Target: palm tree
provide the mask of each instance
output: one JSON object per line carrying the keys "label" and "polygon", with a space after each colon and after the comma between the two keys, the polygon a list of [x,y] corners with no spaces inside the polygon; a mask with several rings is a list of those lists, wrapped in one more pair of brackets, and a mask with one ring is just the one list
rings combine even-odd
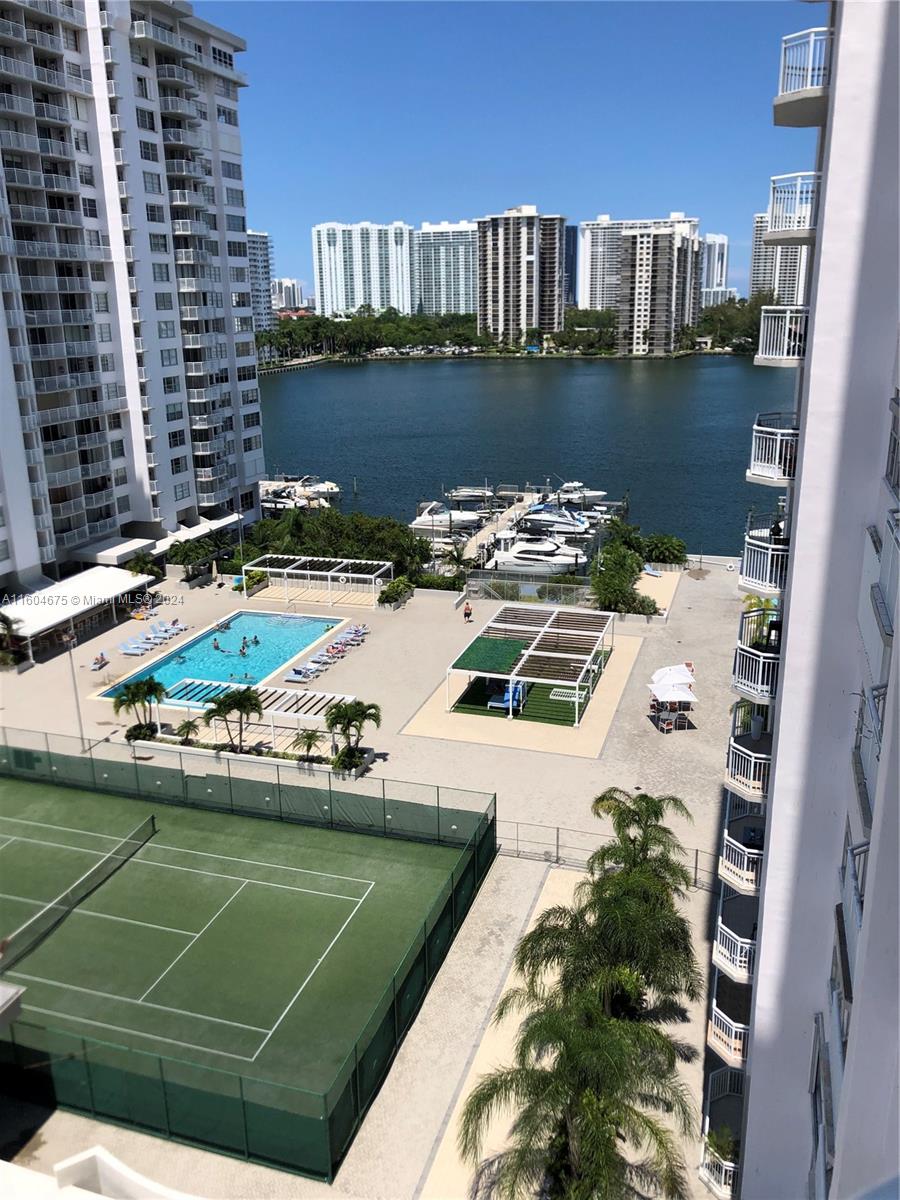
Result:
{"label": "palm tree", "polygon": [[322,731],[307,728],[299,730],[296,736],[291,743],[291,749],[295,749],[300,750],[305,758],[309,760],[318,748],[324,736]]}
{"label": "palm tree", "polygon": [[20,654],[14,649],[13,639],[16,635],[16,627],[21,623],[18,619],[12,618],[6,614],[0,612],[0,670],[6,670],[14,668],[20,660]]}
{"label": "palm tree", "polygon": [[466,555],[464,544],[453,544],[441,553],[440,557],[442,562],[451,569],[452,574],[457,577],[477,566],[476,560]]}
{"label": "palm tree", "polygon": [[325,713],[325,725],[329,732],[336,733],[344,739],[344,748],[350,758],[356,760],[365,724],[372,722],[379,729],[381,722],[381,711],[379,705],[356,700],[338,702],[330,706]]}
{"label": "palm tree", "polygon": [[152,556],[147,551],[139,551],[127,562],[127,566],[132,575],[149,575],[158,580],[162,578],[163,572]]}
{"label": "palm tree", "polygon": [[253,716],[261,718],[263,714],[262,700],[258,691],[251,686],[226,692],[217,696],[204,713],[204,721],[208,726],[216,719],[221,719],[225,726],[230,745],[234,750],[235,741],[228,718],[236,715],[238,722],[237,753],[243,753],[243,739],[245,719]]}
{"label": "palm tree", "polygon": [[114,712],[117,716],[123,709],[132,712],[139,724],[148,725],[152,724],[152,702],[160,703],[166,698],[166,687],[152,676],[144,679],[137,679],[123,684],[114,698]]}
{"label": "palm tree", "polygon": [[668,812],[673,813],[688,821],[692,821],[692,816],[684,803],[674,795],[653,796],[645,793],[632,794],[613,786],[595,798],[592,804],[593,816],[609,818],[613,826],[615,838],[595,851],[588,861],[588,870],[595,877],[610,870],[632,870],[643,868],[656,875],[666,885],[673,896],[681,896],[691,883],[691,877],[682,860],[683,850],[677,836],[662,822]]}
{"label": "palm tree", "polygon": [[[577,1200],[620,1200],[652,1192],[672,1200],[688,1196],[687,1176],[674,1133],[658,1118],[663,1115],[683,1136],[690,1134],[694,1118],[686,1090],[676,1075],[677,1055],[666,1035],[653,1026],[609,1015],[594,992],[577,992],[563,1000],[538,986],[506,993],[494,1018],[498,1022],[517,1011],[524,1013],[517,1036],[513,1064],[483,1076],[464,1104],[458,1143],[463,1158],[477,1166],[472,1196],[513,1198],[539,1195]],[[515,1111],[508,1148],[481,1163],[484,1138],[495,1116],[511,1108]],[[621,970],[620,986],[629,986],[626,970]]]}
{"label": "palm tree", "polygon": [[185,746],[190,745],[191,741],[197,737],[199,733],[199,721],[192,718],[188,718],[181,722],[175,730],[175,734],[182,742]]}
{"label": "palm tree", "polygon": [[767,613],[773,613],[778,611],[779,607],[779,602],[777,598],[770,596],[763,597],[755,594],[747,594],[744,598],[744,607],[745,611],[750,611],[761,610]]}

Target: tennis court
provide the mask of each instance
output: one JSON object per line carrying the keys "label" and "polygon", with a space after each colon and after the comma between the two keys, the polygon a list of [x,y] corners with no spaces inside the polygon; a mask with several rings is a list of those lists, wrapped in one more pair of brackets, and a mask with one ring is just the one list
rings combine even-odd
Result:
{"label": "tennis court", "polygon": [[[57,1102],[98,1111],[97,1093],[112,1088],[108,1072],[97,1080],[98,1044],[130,1053],[115,1060],[121,1076],[106,1112],[115,1118],[330,1178],[449,946],[478,883],[473,850],[188,809],[4,778],[0,783],[0,936],[7,937],[84,878],[113,869],[20,958],[15,935],[7,948],[5,979],[25,986],[23,1014],[2,1057],[50,1062],[70,1034],[79,1043],[85,1080],[74,1077],[70,1046],[64,1070],[52,1075]],[[272,1121],[250,1121],[248,1093],[269,1083],[263,1108],[288,1116],[272,1150]],[[222,1098],[235,1098],[241,1120],[234,1113],[222,1129]],[[197,1099],[215,1098],[198,1127]],[[471,868],[472,883],[460,904],[459,883]],[[193,1112],[179,1128],[179,1109]]]}

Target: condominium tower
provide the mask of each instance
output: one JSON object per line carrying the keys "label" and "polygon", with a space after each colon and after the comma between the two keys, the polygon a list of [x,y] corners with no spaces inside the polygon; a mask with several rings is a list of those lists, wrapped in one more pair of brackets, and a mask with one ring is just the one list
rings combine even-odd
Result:
{"label": "condominium tower", "polygon": [[468,221],[452,222],[444,221],[436,224],[424,223],[414,232],[413,277],[413,311],[432,315],[447,313],[473,313],[477,311],[477,223]]}
{"label": "condominium tower", "polygon": [[696,236],[699,232],[699,221],[695,218],[685,218],[683,213],[671,213],[668,218],[643,220],[637,219],[614,220],[607,214],[601,214],[594,220],[582,222],[579,227],[579,244],[577,262],[577,307],[585,309],[619,308],[622,257],[625,246],[622,235],[627,230],[632,229],[669,231],[676,221]]}
{"label": "condominium tower", "polygon": [[242,40],[195,17],[187,3],[62,1],[7,5],[0,27],[0,284],[4,317],[0,322],[0,580],[28,582],[62,561],[119,562],[137,545],[154,549],[179,529],[203,530],[258,512],[256,482],[264,472],[237,101],[244,78],[234,65]]}
{"label": "condominium tower", "polygon": [[272,241],[268,233],[247,230],[249,272],[254,325],[255,330],[269,330],[276,326],[271,304],[271,292],[274,257]]}
{"label": "condominium tower", "polygon": [[535,328],[546,334],[563,328],[563,309],[565,217],[539,214],[535,206],[524,205],[478,220],[478,331],[492,336],[496,341],[520,342],[528,329]]}
{"label": "condominium tower", "polygon": [[722,887],[715,924],[701,1176],[715,1196],[770,1200],[896,1196],[900,1182],[898,1135],[898,793],[900,750],[898,563],[900,559],[900,318],[898,174],[898,59],[900,8],[888,0],[830,5],[821,26],[783,38],[774,124],[819,129],[815,169],[771,179],[768,244],[805,249],[814,259],[809,305],[780,302],[762,309],[758,365],[796,369],[795,407],[756,416],[747,479],[767,487],[772,498],[748,519],[739,583],[750,599],[740,621],[733,673],[736,702],[725,770],[726,806],[719,871]]}
{"label": "condominium tower", "polygon": [[303,299],[302,286],[298,280],[289,278],[278,278],[272,280],[270,289],[271,306],[274,312],[283,309],[297,309],[303,305]]}
{"label": "condominium tower", "polygon": [[668,354],[679,348],[679,332],[696,323],[700,307],[701,249],[697,220],[674,214],[670,220],[641,223],[628,222],[622,232],[619,256],[618,347],[622,354],[656,356]]}
{"label": "condominium tower", "polygon": [[702,237],[702,277],[700,302],[701,308],[721,303],[737,294],[727,286],[728,268],[728,236],[723,234],[707,233]]}
{"label": "condominium tower", "polygon": [[[805,304],[810,266],[810,248],[802,243],[776,240],[775,234],[780,233],[784,237],[784,231],[778,230],[771,233],[769,229],[770,215],[768,211],[754,215],[751,251],[750,281],[749,294],[752,297],[761,293],[773,293],[783,304]],[[797,219],[811,219],[815,214],[800,211]],[[775,179],[791,179],[786,176]]]}
{"label": "condominium tower", "polygon": [[326,222],[312,227],[312,241],[316,310],[319,315],[329,317],[353,312],[367,305],[377,312],[391,307],[408,316],[412,311],[413,279],[413,229],[399,220],[390,224]]}

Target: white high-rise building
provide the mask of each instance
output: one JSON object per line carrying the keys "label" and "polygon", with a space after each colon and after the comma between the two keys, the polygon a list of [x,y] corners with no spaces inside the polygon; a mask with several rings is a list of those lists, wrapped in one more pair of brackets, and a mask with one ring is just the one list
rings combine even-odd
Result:
{"label": "white high-rise building", "polygon": [[718,289],[727,287],[728,266],[728,236],[723,234],[708,233],[703,236],[703,243],[702,288],[707,289]]}
{"label": "white high-rise building", "polygon": [[137,543],[151,549],[182,528],[205,529],[259,513],[256,482],[264,473],[237,101],[244,78],[234,65],[242,40],[194,16],[187,4],[82,1],[8,5],[0,27],[0,201],[0,418],[0,582],[28,582],[65,560],[114,563],[126,559]]}
{"label": "white high-rise building", "polygon": [[275,327],[276,320],[272,310],[271,299],[272,277],[274,261],[274,249],[270,235],[265,232],[247,230],[249,271],[254,324],[255,331],[269,330]]}
{"label": "white high-rise building", "polygon": [[452,223],[444,221],[436,224],[424,223],[414,234],[414,309],[429,315],[448,313],[473,313],[477,311],[477,268],[478,262],[477,223],[468,221]]}
{"label": "white high-rise building", "polygon": [[319,315],[328,317],[354,312],[364,305],[378,311],[393,307],[406,316],[412,312],[413,277],[413,228],[400,220],[388,224],[327,222],[312,227],[312,241],[316,310]]}
{"label": "white high-rise building", "polygon": [[565,217],[539,214],[534,205],[523,205],[478,220],[478,328],[480,333],[489,333],[496,341],[520,342],[529,327],[550,334],[563,328],[564,307]]}
{"label": "white high-rise building", "polygon": [[741,618],[732,682],[737,695],[725,775],[727,799],[719,872],[722,885],[713,944],[714,973],[707,1039],[713,1054],[706,1084],[701,1175],[714,1195],[745,1200],[841,1200],[896,1196],[900,1187],[898,1084],[898,898],[900,751],[898,564],[900,560],[900,247],[898,81],[900,8],[889,0],[830,5],[822,26],[783,38],[775,124],[819,129],[816,171],[772,179],[768,243],[807,251],[812,259],[810,303],[764,306],[757,363],[797,370],[794,410],[760,414],[754,422],[748,479],[773,489],[769,513],[748,520],[739,584],[753,599]]}
{"label": "white high-rise building", "polygon": [[772,240],[769,231],[770,212],[754,214],[751,256],[749,296],[753,297],[762,292],[773,292],[780,303],[789,304],[804,304],[806,295],[809,266],[809,247],[795,242],[788,244]]}
{"label": "white high-rise building", "polygon": [[276,311],[283,309],[296,309],[303,306],[303,298],[302,285],[298,280],[289,278],[272,279],[270,291],[272,309]]}
{"label": "white high-rise building", "polygon": [[577,256],[577,308],[596,310],[619,307],[621,266],[624,247],[622,236],[625,230],[639,228],[648,232],[658,228],[667,232],[675,221],[689,225],[692,236],[699,234],[699,220],[685,217],[683,213],[671,213],[668,218],[642,220],[638,219],[613,220],[608,214],[601,214],[594,220],[582,222],[579,227],[579,244]]}

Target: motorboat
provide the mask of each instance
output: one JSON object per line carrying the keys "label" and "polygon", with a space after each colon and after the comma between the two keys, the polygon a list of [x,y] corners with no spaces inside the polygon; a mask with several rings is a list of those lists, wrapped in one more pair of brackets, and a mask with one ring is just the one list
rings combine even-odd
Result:
{"label": "motorboat", "polygon": [[530,506],[519,520],[519,527],[528,532],[558,535],[585,536],[591,534],[591,523],[584,515],[548,502],[544,502]]}
{"label": "motorboat", "polygon": [[601,490],[587,488],[581,481],[566,481],[552,495],[562,505],[572,505],[579,507],[596,505],[606,497],[608,493]]}
{"label": "motorboat", "polygon": [[447,499],[457,503],[467,503],[490,504],[494,499],[494,492],[492,488],[485,486],[458,486],[445,493]]}
{"label": "motorboat", "polygon": [[323,481],[314,475],[299,476],[279,475],[273,479],[260,481],[259,486],[261,504],[265,508],[281,510],[311,508],[330,508],[329,500],[340,498],[341,490],[338,485],[330,481]]}
{"label": "motorboat", "polygon": [[444,535],[455,530],[462,531],[474,531],[481,526],[481,518],[477,513],[450,509],[439,501],[430,501],[420,506],[419,514],[409,526],[412,530],[421,533],[435,532]]}
{"label": "motorboat", "polygon": [[486,564],[486,569],[510,573],[555,575],[575,573],[584,567],[588,557],[581,551],[553,538],[526,534],[511,529],[498,532],[496,536],[493,556]]}
{"label": "motorboat", "polygon": [[294,484],[295,495],[308,499],[337,499],[341,494],[340,486],[332,481],[322,480],[317,475],[303,475]]}

